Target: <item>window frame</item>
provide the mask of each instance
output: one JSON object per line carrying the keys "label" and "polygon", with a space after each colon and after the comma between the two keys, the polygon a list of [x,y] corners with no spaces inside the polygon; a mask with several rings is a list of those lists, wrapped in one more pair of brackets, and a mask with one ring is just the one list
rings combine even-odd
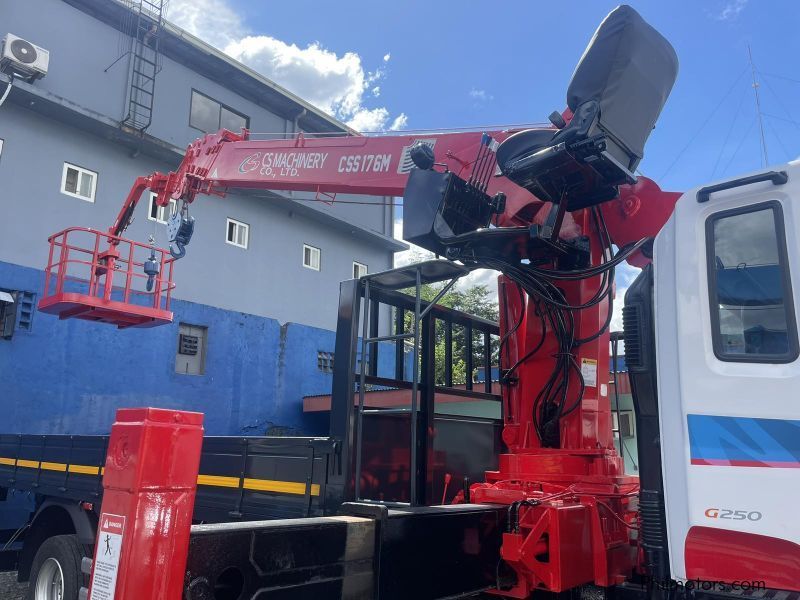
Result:
{"label": "window frame", "polygon": [[[612,426],[619,440],[636,439],[636,422],[633,409],[612,409]],[[624,416],[629,420],[630,430],[630,434],[623,436],[620,421],[619,419]]]}
{"label": "window frame", "polygon": [[[775,364],[786,364],[794,362],[800,354],[796,319],[785,228],[784,214],[781,203],[775,199],[750,205],[714,212],[706,218],[705,229],[706,263],[712,344],[713,350],[717,359],[724,362]],[[787,322],[787,332],[788,350],[787,354],[732,355],[723,351],[720,328],[714,226],[715,222],[724,218],[745,214],[758,212],[771,209],[775,231],[779,264],[782,272],[782,281],[784,296],[783,301]]]}
{"label": "window frame", "polygon": [[[302,263],[303,267],[317,272],[321,272],[321,248],[313,246],[309,244],[303,243],[302,259]],[[312,250],[312,255],[315,250],[317,254],[317,267],[305,263],[305,251],[307,248]]]}
{"label": "window frame", "polygon": [[[64,161],[62,172],[61,185],[60,190],[62,194],[77,198],[87,202],[94,203],[96,198],[96,189],[99,176],[98,172],[93,171],[75,164]],[[71,168],[78,171],[79,175],[78,188],[80,187],[80,175],[85,174],[92,174],[91,198],[66,190],[67,171]]]}
{"label": "window frame", "polygon": [[[227,217],[226,221],[225,242],[228,244],[245,250],[249,248],[249,235],[250,225],[246,223],[233,218]],[[235,241],[228,240],[228,235],[231,223],[238,227],[243,227],[245,230],[245,241],[244,245],[240,244]],[[235,227],[234,231],[236,231]]]}
{"label": "window frame", "polygon": [[[199,325],[186,322],[179,322],[178,327],[176,340],[175,355],[174,374],[182,376],[187,376],[202,377],[206,375],[206,368],[208,347],[209,329],[208,325]],[[181,335],[192,335],[189,333],[182,333],[182,329],[186,330],[195,329],[201,331],[196,337],[200,338],[198,346],[198,353],[200,357],[198,361],[198,372],[178,371],[180,356],[187,356],[180,353],[180,343]]]}
{"label": "window frame", "polygon": [[[148,209],[147,216],[148,220],[154,221],[160,224],[166,224],[169,217],[165,220],[161,220],[157,217],[152,217],[152,212],[153,206],[158,194],[154,192],[151,192],[148,204]],[[170,216],[173,211],[173,207],[177,208],[177,201],[174,199],[170,199],[169,203],[166,207],[158,206],[157,207],[156,215],[158,215],[158,211],[162,209],[167,209]]]}
{"label": "window frame", "polygon": [[[222,108],[243,118],[245,122],[245,128],[249,130],[250,124],[250,118],[249,116],[234,108],[221,102],[209,95],[191,87],[189,110],[188,124],[190,128],[206,133],[215,133],[221,129]],[[195,93],[217,104],[219,108],[217,123],[217,129],[213,131],[206,131],[192,124],[192,108],[194,95]]]}
{"label": "window frame", "polygon": [[[2,288],[1,291],[11,296],[12,301],[0,300],[0,340],[11,341],[18,327],[19,291]],[[8,324],[8,331],[6,327]]]}
{"label": "window frame", "polygon": [[[359,262],[354,260],[353,263],[353,278],[358,279],[365,276],[369,274],[368,265]],[[356,267],[363,268],[364,274],[356,277]]]}

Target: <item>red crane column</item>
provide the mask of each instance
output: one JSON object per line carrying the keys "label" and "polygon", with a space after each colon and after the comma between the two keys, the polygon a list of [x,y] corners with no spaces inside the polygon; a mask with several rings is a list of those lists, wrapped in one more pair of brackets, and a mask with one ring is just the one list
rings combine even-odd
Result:
{"label": "red crane column", "polygon": [[203,436],[203,415],[199,413],[150,408],[119,409],[110,437],[103,479],[104,493],[95,550],[88,600],[180,600],[182,593]]}

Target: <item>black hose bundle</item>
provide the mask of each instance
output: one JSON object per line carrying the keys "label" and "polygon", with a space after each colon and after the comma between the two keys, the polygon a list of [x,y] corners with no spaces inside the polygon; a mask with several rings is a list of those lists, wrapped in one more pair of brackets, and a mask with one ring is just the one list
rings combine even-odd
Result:
{"label": "black hose bundle", "polygon": [[[557,341],[557,350],[551,355],[555,362],[551,375],[534,400],[532,417],[535,431],[543,447],[560,447],[560,420],[579,408],[585,389],[585,382],[575,355],[579,347],[600,337],[609,328],[613,310],[613,288],[615,267],[628,258],[649,240],[644,239],[624,247],[614,254],[611,240],[602,213],[596,206],[591,211],[592,221],[603,248],[603,262],[592,267],[567,271],[540,268],[532,265],[516,263],[492,256],[473,256],[466,260],[478,267],[496,270],[504,274],[527,294],[533,303],[534,313],[541,321],[542,336],[534,346],[503,374],[503,382],[511,382],[517,369],[539,351],[545,343],[547,328],[552,331]],[[575,312],[598,305],[604,299],[608,299],[608,313],[604,323],[597,331],[583,338],[576,338]],[[581,304],[569,304],[557,283],[576,281],[601,276],[600,284],[593,296]],[[568,405],[570,376],[574,373],[579,384],[577,399]],[[519,320],[503,338],[503,343],[519,328],[526,303],[521,302],[521,312]]]}

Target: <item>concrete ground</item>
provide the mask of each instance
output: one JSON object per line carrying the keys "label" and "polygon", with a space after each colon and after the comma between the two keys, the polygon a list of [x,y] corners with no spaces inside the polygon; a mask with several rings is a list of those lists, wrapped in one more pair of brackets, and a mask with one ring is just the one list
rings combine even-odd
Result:
{"label": "concrete ground", "polygon": [[24,600],[26,592],[28,587],[27,584],[19,584],[16,580],[16,572],[7,572],[5,573],[0,573],[0,599],[5,600]]}

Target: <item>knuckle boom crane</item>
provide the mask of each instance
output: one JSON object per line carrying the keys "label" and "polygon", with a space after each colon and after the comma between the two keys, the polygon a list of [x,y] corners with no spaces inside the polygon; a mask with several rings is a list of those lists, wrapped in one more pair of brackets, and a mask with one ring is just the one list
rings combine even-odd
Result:
{"label": "knuckle boom crane", "polygon": [[[471,488],[468,501],[508,506],[508,524],[503,537],[496,595],[524,599],[538,590],[564,592],[589,584],[605,587],[621,584],[636,574],[669,578],[669,555],[664,541],[665,515],[661,460],[642,457],[642,479],[624,474],[622,459],[614,445],[611,405],[605,376],[609,371],[609,328],[614,298],[614,269],[624,261],[643,267],[653,258],[653,238],[668,221],[680,194],[662,191],[653,181],[635,174],[645,144],[677,77],[677,58],[671,45],[632,9],[622,5],[604,19],[578,65],[568,89],[566,111],[551,115],[552,126],[494,131],[331,137],[304,136],[280,140],[253,140],[248,131],[211,133],[190,144],[178,171],[138,178],[109,231],[96,233],[88,293],[70,295],[61,281],[45,292],[40,308],[61,315],[109,322],[122,327],[155,325],[171,320],[168,305],[173,264],[184,254],[194,229],[188,206],[203,195],[223,196],[231,188],[309,191],[328,201],[338,192],[404,197],[404,239],[467,267],[498,270],[504,453],[499,456],[499,467]],[[156,193],[158,206],[181,203],[169,219],[170,251],[149,248],[150,257],[138,261],[118,249],[128,243],[122,236],[145,189]],[[47,280],[65,270],[58,254],[68,243],[54,243]],[[150,304],[132,301],[140,277],[149,281]],[[128,273],[121,297],[109,279],[116,270]]]}

